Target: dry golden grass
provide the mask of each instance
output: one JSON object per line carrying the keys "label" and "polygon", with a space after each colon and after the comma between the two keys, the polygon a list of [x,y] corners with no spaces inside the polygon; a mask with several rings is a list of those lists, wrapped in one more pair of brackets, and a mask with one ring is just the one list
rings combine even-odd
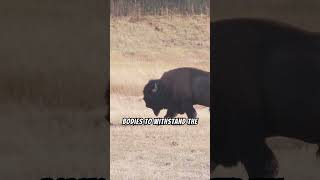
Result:
{"label": "dry golden grass", "polygon": [[[175,16],[145,17],[136,18],[132,17],[112,19],[111,24],[111,118],[112,124],[111,129],[111,179],[209,179],[209,131],[209,113],[207,108],[196,107],[200,120],[199,126],[181,126],[177,127],[165,126],[121,126],[121,117],[154,117],[152,111],[146,108],[142,96],[142,90],[147,81],[153,78],[159,78],[163,72],[177,67],[188,66],[209,70],[209,18],[205,16],[194,16],[188,17]],[[314,180],[318,179],[319,161],[315,157],[316,146],[285,138],[271,138],[268,142],[279,161],[279,176],[290,180],[309,179]],[[229,169],[220,166],[216,169],[215,177],[241,177],[246,180],[247,175],[240,163],[237,167]],[[165,111],[161,111],[160,117],[164,117]]]}
{"label": "dry golden grass", "polygon": [[1,166],[2,173],[0,173],[1,179],[40,179],[43,177],[70,177],[74,176],[85,177],[104,176],[102,168],[106,166],[106,138],[104,123],[105,107],[103,97],[103,90],[105,85],[104,74],[99,65],[105,62],[91,61],[84,59],[71,59],[67,61],[56,59],[51,61],[47,59],[36,58],[34,59],[18,59],[15,61],[11,59],[3,59],[3,63],[0,69],[1,73],[0,80],[0,114],[2,125],[1,131],[2,135],[0,139],[2,150],[0,155],[3,162]]}
{"label": "dry golden grass", "polygon": [[40,179],[43,177],[100,177],[105,176],[106,156],[106,129],[103,125],[104,122],[105,108],[103,97],[104,82],[105,82],[99,63],[106,64],[101,62],[72,59],[66,62],[57,60],[51,62],[44,59],[36,58],[29,61],[29,59],[23,59],[15,61],[11,59],[3,59],[3,63],[0,69],[1,73],[0,80],[0,100],[1,136],[0,141],[2,146],[0,156],[3,162],[0,167],[2,171],[0,174],[1,179]]}
{"label": "dry golden grass", "polygon": [[104,105],[103,94],[96,94],[98,88],[101,93],[105,87],[106,80],[103,70],[99,67],[99,63],[102,65],[106,64],[105,62],[91,61],[81,61],[81,59],[74,61],[55,60],[55,62],[50,62],[50,60],[41,59],[37,59],[32,61],[32,63],[27,63],[23,60],[19,61],[9,61],[3,60],[3,66],[0,67],[1,74],[0,79],[1,84],[0,87],[1,91],[0,100],[2,102],[31,103],[38,106],[55,107],[69,107],[83,109],[91,109],[103,106]]}
{"label": "dry golden grass", "polygon": [[25,3],[11,3],[4,1],[1,6],[11,12],[1,17],[3,23],[0,30],[1,40],[0,45],[1,53],[0,80],[0,117],[1,121],[0,138],[1,149],[0,178],[13,180],[18,179],[35,180],[44,177],[51,177],[55,179],[59,177],[106,177],[106,163],[107,159],[106,132],[104,116],[106,112],[103,94],[106,83],[107,60],[105,56],[106,47],[105,36],[105,7],[102,0],[98,3],[76,3],[60,1],[59,2],[41,3],[36,1]]}
{"label": "dry golden grass", "polygon": [[[154,117],[151,109],[147,109],[142,98],[142,91],[145,84],[151,79],[159,78],[165,71],[179,67],[194,67],[209,71],[209,16],[195,16],[187,17],[177,16],[151,17],[138,18],[116,18],[111,20],[111,74],[110,78],[111,88],[110,110],[111,120],[111,179],[209,179],[209,173],[209,110],[200,106],[196,107],[200,121],[197,126],[121,126],[122,117]],[[159,116],[164,117],[164,109]]]}
{"label": "dry golden grass", "polygon": [[130,18],[116,18],[111,20],[111,72],[110,76],[111,86],[111,94],[131,95],[136,96],[141,95],[142,88],[149,79],[161,77],[162,73],[173,68],[186,66],[195,67],[209,71],[209,21],[209,17],[205,16],[200,16],[184,17],[176,16],[174,17],[144,17],[133,22]]}
{"label": "dry golden grass", "polygon": [[2,123],[1,136],[0,141],[2,145],[0,156],[3,162],[0,166],[2,170],[1,175],[1,179],[40,179],[43,177],[98,177],[106,176],[102,168],[106,166],[106,149],[105,128],[101,123],[105,110],[103,108],[87,111],[64,108],[55,109],[44,107],[39,108],[28,104],[24,105],[18,104],[0,104],[0,111]]}

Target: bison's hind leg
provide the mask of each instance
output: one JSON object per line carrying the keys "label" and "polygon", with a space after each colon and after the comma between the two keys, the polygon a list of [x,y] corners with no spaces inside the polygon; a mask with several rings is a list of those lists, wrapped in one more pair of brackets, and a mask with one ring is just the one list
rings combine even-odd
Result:
{"label": "bison's hind leg", "polygon": [[320,144],[318,144],[318,149],[316,153],[317,158],[320,158]]}
{"label": "bison's hind leg", "polygon": [[270,148],[264,143],[260,143],[258,144],[252,144],[251,148],[252,147],[246,154],[247,154],[243,160],[241,160],[247,171],[250,178],[272,178],[278,175],[278,162],[276,159],[274,154]]}
{"label": "bison's hind leg", "polygon": [[197,118],[197,113],[193,107],[188,111],[186,113],[189,119],[190,118]]}
{"label": "bison's hind leg", "polygon": [[190,100],[190,102],[188,101],[184,101],[186,102],[182,103],[182,110],[187,114],[188,118],[195,118],[197,117],[197,113],[193,106],[193,105]]}

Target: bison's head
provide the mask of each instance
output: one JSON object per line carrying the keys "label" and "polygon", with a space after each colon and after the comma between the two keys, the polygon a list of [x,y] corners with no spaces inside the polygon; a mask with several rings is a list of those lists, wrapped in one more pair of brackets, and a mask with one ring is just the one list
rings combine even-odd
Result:
{"label": "bison's head", "polygon": [[143,100],[144,99],[147,108],[151,108],[156,116],[158,116],[158,115],[162,109],[166,107],[167,100],[165,91],[163,86],[160,80],[150,80],[145,86],[143,92],[144,96]]}

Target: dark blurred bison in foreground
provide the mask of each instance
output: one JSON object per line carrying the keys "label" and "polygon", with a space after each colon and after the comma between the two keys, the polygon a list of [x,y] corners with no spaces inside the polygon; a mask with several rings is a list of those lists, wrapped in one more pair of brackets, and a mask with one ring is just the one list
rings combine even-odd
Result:
{"label": "dark blurred bison in foreground", "polygon": [[108,121],[106,122],[110,124],[110,107],[109,109],[110,103],[110,99],[109,101],[110,97],[110,85],[108,81],[106,88],[105,87],[104,97],[106,108],[106,110],[105,119]]}
{"label": "dark blurred bison in foreground", "polygon": [[210,73],[208,72],[193,68],[186,68],[182,68],[174,69],[164,73],[160,79],[150,80],[145,86],[143,91],[146,107],[151,108],[157,117],[162,109],[167,109],[167,114],[166,112],[165,118],[172,118],[179,114],[187,113],[188,118],[194,118],[198,115],[193,107],[193,105],[197,104],[205,106],[210,107]]}
{"label": "dark blurred bison in foreground", "polygon": [[211,48],[213,73],[213,94],[214,100],[213,104],[214,110],[211,123],[211,174],[217,165],[222,165],[226,167],[235,166],[239,161],[243,164],[250,178],[261,177],[277,177],[278,164],[273,152],[267,145],[265,141],[267,137],[280,136],[299,139],[309,143],[320,144],[320,85],[319,81],[320,75],[320,34],[306,31],[284,24],[266,20],[244,19],[230,19],[218,21],[211,24],[212,44]]}

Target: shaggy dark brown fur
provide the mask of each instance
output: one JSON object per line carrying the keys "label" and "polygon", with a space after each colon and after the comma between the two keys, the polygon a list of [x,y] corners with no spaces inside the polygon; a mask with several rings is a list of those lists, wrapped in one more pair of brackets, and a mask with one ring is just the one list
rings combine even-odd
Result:
{"label": "shaggy dark brown fur", "polygon": [[247,19],[232,19],[217,21],[211,25],[211,47],[213,74],[213,95],[215,99],[213,103],[214,111],[211,123],[211,156],[212,172],[214,168],[213,164],[228,167],[233,166],[240,162],[244,165],[250,178],[261,177],[276,177],[278,168],[277,161],[272,151],[265,142],[266,137],[281,136],[299,139],[311,143],[320,144],[320,85],[319,81],[320,73],[320,37],[318,33],[309,32],[284,24],[265,20]]}

